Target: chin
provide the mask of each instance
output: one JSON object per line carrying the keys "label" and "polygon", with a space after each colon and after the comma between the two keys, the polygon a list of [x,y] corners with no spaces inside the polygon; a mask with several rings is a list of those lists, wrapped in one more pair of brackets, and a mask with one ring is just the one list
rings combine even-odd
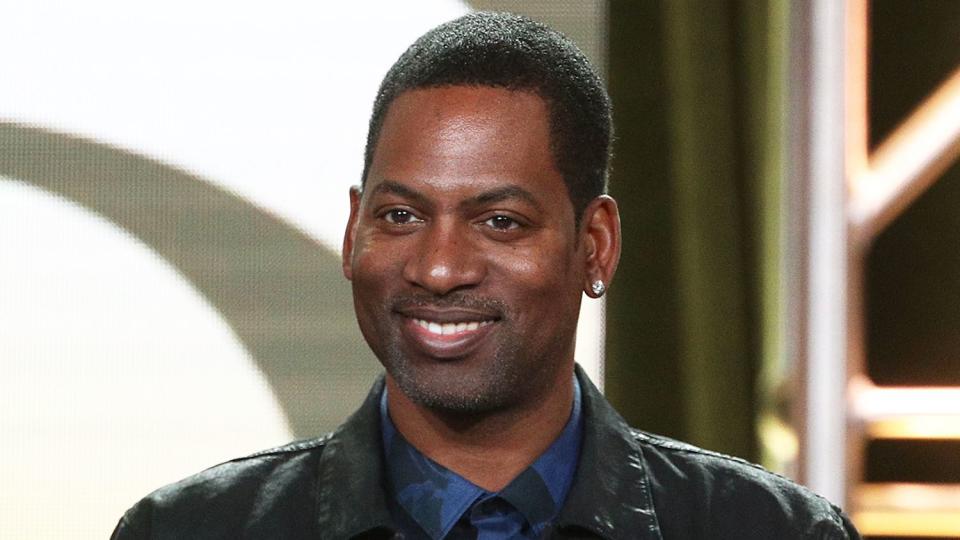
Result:
{"label": "chin", "polygon": [[474,393],[470,394],[463,392],[437,391],[433,389],[425,389],[417,387],[407,388],[398,382],[401,389],[409,398],[417,404],[437,412],[455,415],[474,415],[485,414],[508,408],[509,401],[501,396],[481,395]]}
{"label": "chin", "polygon": [[402,392],[413,402],[436,411],[457,414],[473,414],[488,413],[509,408],[521,401],[520,397],[529,393],[514,364],[505,363],[500,358],[487,362],[480,370],[460,369],[467,367],[448,362],[439,365],[417,366],[403,358],[385,364],[388,372]]}

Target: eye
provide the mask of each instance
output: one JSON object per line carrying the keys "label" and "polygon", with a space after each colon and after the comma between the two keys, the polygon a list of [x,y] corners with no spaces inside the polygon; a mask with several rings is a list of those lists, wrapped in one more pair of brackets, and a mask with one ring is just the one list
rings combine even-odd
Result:
{"label": "eye", "polygon": [[483,222],[488,226],[498,231],[507,231],[516,229],[520,227],[520,223],[510,217],[502,215],[496,215]]}
{"label": "eye", "polygon": [[402,209],[391,209],[383,214],[383,219],[389,223],[397,225],[403,225],[422,222],[422,219],[419,218],[410,211]]}

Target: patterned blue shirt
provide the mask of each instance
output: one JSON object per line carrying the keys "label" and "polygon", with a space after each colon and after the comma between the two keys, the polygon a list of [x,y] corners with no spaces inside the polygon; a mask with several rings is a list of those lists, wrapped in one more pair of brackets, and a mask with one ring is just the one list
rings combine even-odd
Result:
{"label": "patterned blue shirt", "polygon": [[574,377],[574,398],[571,416],[561,434],[540,457],[499,492],[491,493],[429,459],[408,443],[396,429],[387,412],[386,388],[381,398],[381,426],[388,474],[391,512],[405,539],[450,540],[537,539],[555,519],[565,499],[576,470],[582,436],[581,404],[579,384]]}

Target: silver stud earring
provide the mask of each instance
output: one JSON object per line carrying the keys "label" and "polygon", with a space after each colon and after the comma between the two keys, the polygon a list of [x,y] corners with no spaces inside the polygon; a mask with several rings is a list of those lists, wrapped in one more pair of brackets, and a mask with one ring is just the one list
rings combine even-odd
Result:
{"label": "silver stud earring", "polygon": [[601,280],[597,280],[592,283],[591,288],[592,292],[598,297],[602,296],[605,292],[606,288],[604,284]]}

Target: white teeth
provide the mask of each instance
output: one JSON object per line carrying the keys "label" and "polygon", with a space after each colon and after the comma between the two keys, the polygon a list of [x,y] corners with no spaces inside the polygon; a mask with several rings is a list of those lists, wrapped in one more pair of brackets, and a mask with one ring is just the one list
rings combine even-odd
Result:
{"label": "white teeth", "polygon": [[414,319],[414,323],[434,334],[439,335],[451,335],[468,331],[474,331],[484,326],[490,325],[494,321],[478,321],[454,323],[444,323],[442,324],[421,319]]}

